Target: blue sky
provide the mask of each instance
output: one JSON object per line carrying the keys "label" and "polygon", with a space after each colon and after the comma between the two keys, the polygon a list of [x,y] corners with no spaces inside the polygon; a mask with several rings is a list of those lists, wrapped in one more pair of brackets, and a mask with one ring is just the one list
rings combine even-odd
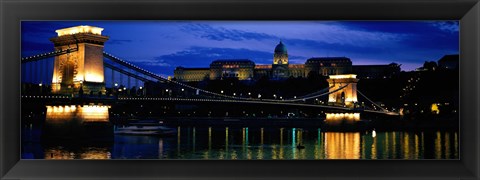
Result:
{"label": "blue sky", "polygon": [[341,56],[349,57],[354,65],[369,64],[387,64],[393,62],[401,64],[402,70],[408,71],[422,66],[424,61],[436,61],[446,54],[459,54],[459,26],[458,21],[22,21],[22,57],[53,51],[53,45],[48,39],[57,35],[54,30],[79,25],[90,25],[104,28],[102,34],[111,37],[104,46],[106,51],[156,73],[166,75],[172,75],[176,66],[193,67],[208,67],[211,61],[218,59],[250,59],[259,64],[272,64],[273,50],[281,39],[287,47],[291,64],[303,63],[310,57]]}

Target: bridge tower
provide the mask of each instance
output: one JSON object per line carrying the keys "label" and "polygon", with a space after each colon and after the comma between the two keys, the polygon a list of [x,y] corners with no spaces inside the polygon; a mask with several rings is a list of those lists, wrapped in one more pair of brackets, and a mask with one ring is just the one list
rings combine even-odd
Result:
{"label": "bridge tower", "polygon": [[[329,81],[330,92],[334,93],[329,94],[328,104],[331,105],[339,106],[343,106],[351,108],[353,108],[358,101],[357,96],[357,82],[360,80],[356,78],[356,74],[345,74],[343,75],[330,75],[328,80],[327,78],[328,83]],[[342,89],[335,92],[332,91],[334,91],[345,86],[347,86],[346,87]]]}
{"label": "bridge tower", "polygon": [[78,94],[83,91],[84,94],[99,94],[97,93],[105,94],[104,68],[103,63],[103,52],[104,44],[109,38],[106,36],[101,35],[103,28],[88,26],[76,26],[73,27],[55,30],[58,36],[50,39],[54,44],[55,51],[70,49],[67,53],[55,56],[54,63],[54,69],[52,83],[52,92],[58,94]]}

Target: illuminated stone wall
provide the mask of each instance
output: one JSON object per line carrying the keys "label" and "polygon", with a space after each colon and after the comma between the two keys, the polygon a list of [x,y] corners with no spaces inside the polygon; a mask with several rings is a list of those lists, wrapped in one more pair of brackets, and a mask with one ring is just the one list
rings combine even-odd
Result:
{"label": "illuminated stone wall", "polygon": [[113,138],[113,127],[109,120],[109,106],[101,105],[63,105],[61,106],[46,106],[46,118],[42,134],[42,136],[50,140],[59,139],[88,139],[92,138],[97,139]]}
{"label": "illuminated stone wall", "polygon": [[210,70],[209,68],[189,68],[177,67],[174,71],[174,76],[178,82],[179,81],[187,82],[194,81],[201,81],[207,79],[205,78],[209,78]]}
{"label": "illuminated stone wall", "polygon": [[226,78],[237,78],[240,80],[249,80],[253,78],[254,76],[254,72],[255,64],[253,61],[245,59],[241,59],[237,60],[219,60],[213,61],[210,65],[210,74],[209,76],[211,80],[216,80]]}
{"label": "illuminated stone wall", "polygon": [[103,57],[103,50],[104,44],[109,38],[101,35],[102,28],[87,26],[77,26],[74,27],[57,30],[58,36],[50,39],[54,43],[56,51],[70,49],[77,49],[55,57],[54,64],[54,69],[52,81],[52,92],[58,94],[78,94],[81,86],[85,95],[91,92],[95,94],[101,93],[105,94],[104,76]]}
{"label": "illuminated stone wall", "polygon": [[326,115],[326,120],[329,122],[338,122],[345,121],[350,122],[359,121],[360,119],[360,113],[325,113]]}
{"label": "illuminated stone wall", "polygon": [[89,122],[109,122],[109,114],[108,112],[109,106],[99,105],[100,106],[94,105],[86,105],[82,106],[76,105],[68,105],[64,106],[46,106],[47,109],[46,120],[47,123],[63,123],[69,121],[78,121],[78,123]]}
{"label": "illuminated stone wall", "polygon": [[273,64],[279,64],[288,65],[289,61],[288,60],[288,54],[275,53],[274,56]]}
{"label": "illuminated stone wall", "polygon": [[[357,103],[358,102],[357,95],[357,82],[359,81],[354,74],[346,74],[344,75],[330,75],[328,80],[327,78],[327,80],[329,84],[331,94],[329,94],[329,98],[328,101],[329,105],[343,106],[353,108],[356,102]],[[347,87],[337,91],[334,91],[345,86]]]}

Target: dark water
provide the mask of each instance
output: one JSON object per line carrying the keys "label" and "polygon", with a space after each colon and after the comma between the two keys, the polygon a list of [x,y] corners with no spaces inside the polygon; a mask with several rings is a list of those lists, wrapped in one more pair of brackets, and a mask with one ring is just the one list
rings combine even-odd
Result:
{"label": "dark water", "polygon": [[[320,129],[280,128],[265,128],[203,127],[177,127],[177,134],[169,137],[118,135],[114,136],[113,142],[101,143],[90,143],[68,142],[44,143],[39,140],[41,129],[29,126],[23,128],[22,158],[27,159],[268,159],[385,159],[459,159],[459,132],[445,131],[401,132],[376,132],[376,136],[371,132],[324,132]],[[298,144],[302,144],[305,148],[296,148]]]}

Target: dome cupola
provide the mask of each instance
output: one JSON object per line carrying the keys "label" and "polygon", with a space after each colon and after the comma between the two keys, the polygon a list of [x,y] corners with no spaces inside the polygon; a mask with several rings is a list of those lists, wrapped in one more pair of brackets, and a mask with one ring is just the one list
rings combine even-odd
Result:
{"label": "dome cupola", "polygon": [[287,49],[286,47],[282,42],[281,40],[279,43],[275,48],[275,53],[278,54],[276,53],[283,54],[287,54]]}
{"label": "dome cupola", "polygon": [[275,48],[274,55],[273,64],[280,65],[288,65],[288,55],[286,47],[281,40],[278,45]]}

